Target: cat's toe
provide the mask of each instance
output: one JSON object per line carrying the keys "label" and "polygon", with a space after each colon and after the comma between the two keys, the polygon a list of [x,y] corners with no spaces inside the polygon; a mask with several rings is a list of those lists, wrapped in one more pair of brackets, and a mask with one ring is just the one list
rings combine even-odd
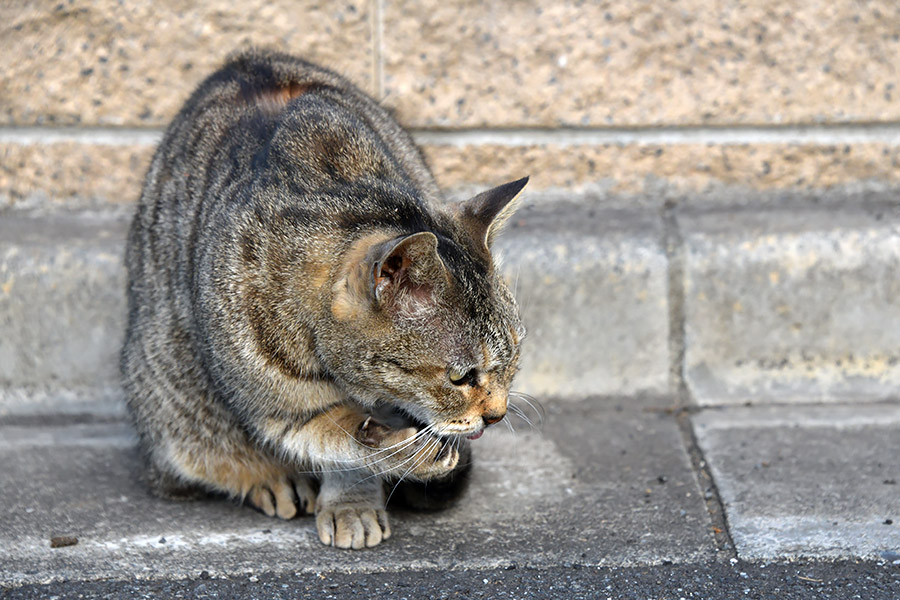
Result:
{"label": "cat's toe", "polygon": [[442,476],[453,470],[457,465],[459,461],[459,452],[455,444],[445,438],[441,440],[436,440],[430,444],[426,445],[425,448],[431,454],[427,458],[419,461],[416,471],[416,477],[426,480]]}
{"label": "cat's toe", "polygon": [[275,506],[274,497],[270,489],[264,486],[254,486],[247,494],[245,498],[245,503],[265,514],[270,517],[275,517]]}
{"label": "cat's toe", "polygon": [[362,514],[361,517],[365,532],[365,542],[367,547],[373,547],[379,544],[380,542],[389,538],[391,534],[389,523],[386,511],[382,509],[370,509]]}
{"label": "cat's toe", "polygon": [[315,514],[315,509],[317,496],[317,492],[311,480],[305,476],[301,476],[293,480],[293,485],[297,500],[297,509],[301,514],[310,515]]}
{"label": "cat's toe", "polygon": [[449,441],[445,440],[442,446],[439,450],[435,458],[435,464],[440,468],[448,470],[454,469],[458,463],[459,459],[459,452],[456,446]]}
{"label": "cat's toe", "polygon": [[277,517],[287,520],[294,518],[297,513],[297,498],[294,485],[287,477],[265,485],[256,485],[247,493],[246,501],[252,506],[270,517]]}
{"label": "cat's toe", "polygon": [[326,509],[320,510],[316,517],[316,521],[319,537],[323,544],[330,545],[341,548],[361,549],[365,547],[373,547],[390,537],[391,533],[386,511],[367,507],[344,506],[333,509]]}

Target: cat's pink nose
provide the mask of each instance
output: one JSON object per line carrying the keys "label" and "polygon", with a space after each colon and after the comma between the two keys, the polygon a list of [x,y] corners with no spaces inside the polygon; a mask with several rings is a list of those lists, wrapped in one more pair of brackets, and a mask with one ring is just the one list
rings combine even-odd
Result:
{"label": "cat's pink nose", "polygon": [[505,416],[505,412],[498,414],[487,414],[483,415],[483,419],[487,425],[492,425],[502,420]]}

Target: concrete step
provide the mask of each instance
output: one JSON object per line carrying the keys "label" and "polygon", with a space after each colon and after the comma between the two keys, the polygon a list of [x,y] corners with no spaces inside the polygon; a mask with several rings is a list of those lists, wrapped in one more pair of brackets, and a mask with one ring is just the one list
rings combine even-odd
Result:
{"label": "concrete step", "polygon": [[900,208],[894,201],[813,205],[784,208],[690,211],[677,215],[683,238],[685,380],[699,405],[775,402],[861,401],[897,398],[900,381]]}
{"label": "concrete step", "polygon": [[[700,405],[837,401],[865,402],[893,398],[900,383],[900,216],[898,205],[881,197],[843,204],[790,203],[783,206],[688,209],[608,208],[586,199],[532,198],[496,243],[503,271],[515,291],[530,332],[517,387],[532,395],[581,398],[593,395],[669,394],[679,389],[682,375],[689,395]],[[121,261],[128,216],[70,213],[31,215],[7,211],[0,223],[0,412],[32,411],[62,403],[68,412],[98,410],[98,402],[115,411],[117,353],[124,325],[124,272]]]}

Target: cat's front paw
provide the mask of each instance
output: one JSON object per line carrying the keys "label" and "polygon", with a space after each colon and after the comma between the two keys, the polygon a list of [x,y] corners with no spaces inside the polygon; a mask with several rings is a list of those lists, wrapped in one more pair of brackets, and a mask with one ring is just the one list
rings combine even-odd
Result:
{"label": "cat's front paw", "polygon": [[373,547],[390,537],[391,532],[386,511],[381,507],[371,505],[367,503],[323,505],[318,510],[316,516],[316,524],[319,537],[322,543],[340,548],[361,549],[365,547]]}
{"label": "cat's front paw", "polygon": [[393,429],[368,417],[361,425],[357,434],[358,441],[372,450],[368,458],[371,470],[376,473],[420,480],[427,480],[443,476],[451,472],[458,464],[460,455],[457,442],[449,438],[440,438],[411,427],[400,429]]}

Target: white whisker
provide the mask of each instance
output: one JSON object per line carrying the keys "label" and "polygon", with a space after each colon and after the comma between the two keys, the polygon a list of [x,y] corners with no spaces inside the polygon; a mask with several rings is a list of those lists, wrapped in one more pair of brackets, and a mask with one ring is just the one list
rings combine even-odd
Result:
{"label": "white whisker", "polygon": [[518,407],[510,404],[509,408],[510,412],[518,417],[522,420],[533,429],[536,428],[533,422],[528,417],[524,411]]}
{"label": "white whisker", "polygon": [[[505,425],[510,432],[514,434],[516,433],[514,428],[511,422],[508,418],[503,421]],[[514,412],[518,410],[518,409],[514,407],[509,407],[512,408]]]}
{"label": "white whisker", "polygon": [[[528,426],[535,430],[542,429],[545,418],[545,413],[542,405],[536,399],[529,395],[521,392],[511,391],[509,393],[510,401],[508,405],[510,411],[525,422]],[[524,407],[518,405],[519,402],[524,405],[530,410],[526,411]]]}

